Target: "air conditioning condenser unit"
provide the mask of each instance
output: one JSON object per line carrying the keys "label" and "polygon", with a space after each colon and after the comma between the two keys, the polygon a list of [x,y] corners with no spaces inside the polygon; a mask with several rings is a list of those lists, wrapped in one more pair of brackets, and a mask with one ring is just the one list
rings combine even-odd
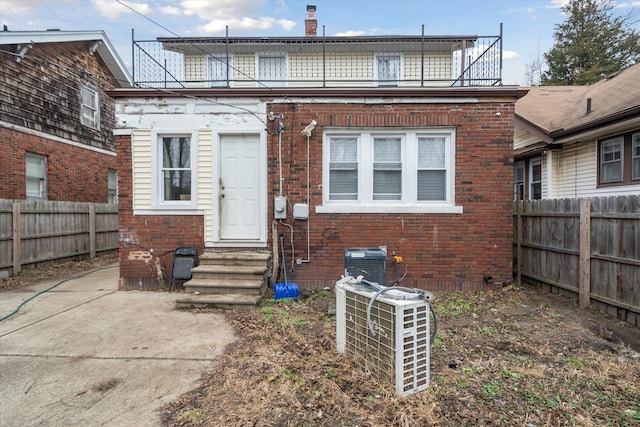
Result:
{"label": "air conditioning condenser unit", "polygon": [[[336,313],[337,351],[344,354],[352,355],[360,366],[369,371],[378,379],[392,385],[399,396],[406,396],[424,390],[429,387],[430,339],[430,310],[429,303],[423,299],[394,299],[380,294],[367,309],[376,292],[358,289],[348,283],[337,282],[336,287]],[[371,329],[376,333],[372,334]]]}

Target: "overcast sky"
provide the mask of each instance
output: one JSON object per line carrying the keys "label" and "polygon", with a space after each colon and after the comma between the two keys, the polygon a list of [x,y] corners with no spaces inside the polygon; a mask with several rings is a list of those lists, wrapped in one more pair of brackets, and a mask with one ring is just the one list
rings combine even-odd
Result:
{"label": "overcast sky", "polygon": [[[426,35],[470,35],[491,36],[498,35],[503,22],[504,50],[503,74],[504,84],[525,85],[525,64],[546,52],[553,46],[554,27],[566,19],[559,8],[569,0],[288,0],[43,0],[0,0],[0,23],[15,31],[44,30],[54,28],[64,30],[104,30],[125,64],[130,65],[131,29],[135,30],[135,40],[149,40],[161,36],[223,36],[228,25],[230,36],[303,36],[307,4],[317,5],[318,34],[324,30],[326,35],[420,35],[424,24]],[[615,12],[622,14],[632,12],[640,19],[640,0],[617,0]]]}

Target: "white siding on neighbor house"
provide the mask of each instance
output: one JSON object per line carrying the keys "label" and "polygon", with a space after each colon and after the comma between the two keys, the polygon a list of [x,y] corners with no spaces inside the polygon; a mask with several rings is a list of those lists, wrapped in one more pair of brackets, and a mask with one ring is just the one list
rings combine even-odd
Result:
{"label": "white siding on neighbor house", "polygon": [[152,201],[152,160],[151,137],[152,133],[150,129],[137,129],[132,132],[132,167],[133,181],[132,185],[133,199],[133,207],[134,211],[151,209]]}
{"label": "white siding on neighbor house", "polygon": [[596,185],[596,159],[595,144],[574,144],[570,146],[566,146],[559,154],[555,178],[555,198],[569,198],[589,196],[591,192],[595,191]]}
{"label": "white siding on neighbor house", "polygon": [[214,155],[212,135],[211,129],[200,129],[197,133],[197,172],[198,170],[196,195],[197,199],[197,209],[204,212],[205,216],[204,228],[205,236],[213,236],[213,224],[211,219],[213,218],[214,194],[217,194],[217,189],[214,189],[213,166],[213,159]]}
{"label": "white siding on neighbor house", "polygon": [[640,190],[639,185],[613,186],[597,188],[597,141],[568,145],[556,154],[558,161],[554,155],[554,177],[555,183],[554,187],[553,198],[597,197],[604,196],[629,195],[638,194]]}
{"label": "white siding on neighbor house", "polygon": [[527,146],[541,142],[540,139],[532,135],[521,127],[516,125],[514,131],[514,150],[518,150],[527,147]]}

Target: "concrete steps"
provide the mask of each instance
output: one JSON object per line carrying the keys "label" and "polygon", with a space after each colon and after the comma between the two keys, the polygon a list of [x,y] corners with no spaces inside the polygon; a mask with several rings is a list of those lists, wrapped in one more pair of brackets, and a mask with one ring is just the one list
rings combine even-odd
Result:
{"label": "concrete steps", "polygon": [[261,251],[227,251],[223,252],[206,252],[199,257],[199,265],[192,269],[192,279],[184,283],[185,295],[177,300],[177,308],[212,308],[235,309],[254,309],[264,294],[271,271],[271,257],[269,253]]}

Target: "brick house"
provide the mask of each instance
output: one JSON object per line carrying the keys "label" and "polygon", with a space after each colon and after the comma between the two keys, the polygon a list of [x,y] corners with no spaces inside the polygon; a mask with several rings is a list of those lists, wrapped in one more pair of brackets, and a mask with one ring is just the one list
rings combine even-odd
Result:
{"label": "brick house", "polygon": [[114,101],[105,91],[130,86],[131,77],[103,31],[1,31],[0,36],[0,69],[2,105],[0,109],[0,144],[3,154],[0,158],[0,198],[20,200],[30,198],[60,201],[115,203],[117,192],[117,162],[113,131],[115,126]]}
{"label": "brick house", "polygon": [[[131,172],[120,177],[121,288],[164,288],[170,268],[172,248],[187,245],[201,249],[201,259],[228,252],[263,252],[272,255],[274,276],[284,264],[287,280],[306,290],[332,286],[344,271],[345,248],[383,248],[387,255],[387,279],[393,277],[392,253],[404,258],[400,268],[404,285],[434,290],[476,290],[511,280],[512,238],[513,115],[515,101],[527,92],[500,84],[500,38],[403,36],[393,37],[317,37],[314,9],[309,9],[305,37],[254,38],[158,39],[158,56],[178,65],[157,79],[158,71],[134,75],[137,85],[149,88],[116,90],[110,93],[116,99],[118,170]],[[152,53],[152,45],[135,46]],[[203,290],[186,284],[187,294],[193,290]]]}

